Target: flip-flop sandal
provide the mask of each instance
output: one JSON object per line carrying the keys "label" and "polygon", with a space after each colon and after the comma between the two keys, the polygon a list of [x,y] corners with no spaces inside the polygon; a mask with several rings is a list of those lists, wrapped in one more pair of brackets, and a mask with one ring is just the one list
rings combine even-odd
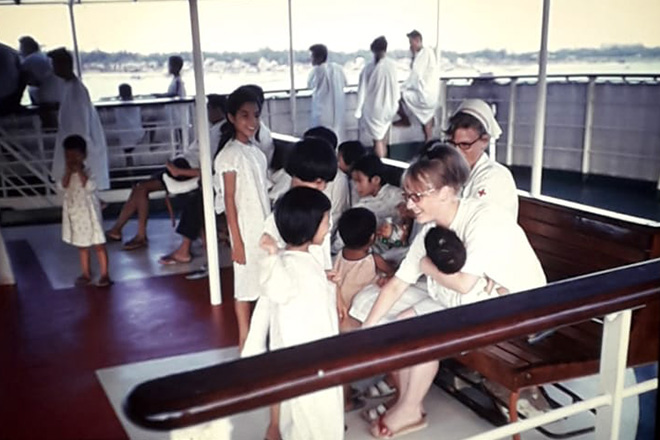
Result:
{"label": "flip-flop sandal", "polygon": [[368,399],[377,399],[390,397],[396,393],[396,388],[392,387],[383,380],[380,380],[375,384],[371,386],[366,389],[364,397]]}
{"label": "flip-flop sandal", "polygon": [[192,257],[186,260],[179,260],[175,258],[171,255],[166,255],[161,257],[158,261],[160,264],[165,265],[169,265],[186,264],[191,262],[192,261]]}
{"label": "flip-flop sandal", "polygon": [[418,421],[407,425],[403,427],[396,431],[391,430],[384,422],[384,414],[377,419],[376,424],[378,430],[376,435],[371,431],[372,436],[375,438],[385,438],[389,439],[399,437],[405,435],[424,429],[428,427],[428,423],[425,416],[421,417]]}
{"label": "flip-flop sandal", "polygon": [[361,414],[362,419],[366,421],[367,423],[371,424],[378,420],[378,418],[386,413],[387,409],[384,404],[380,404],[373,408],[369,408],[362,411]]}
{"label": "flip-flop sandal", "polygon": [[91,284],[91,279],[82,275],[78,277],[77,277],[74,283],[74,285],[78,287],[82,287],[87,286]]}
{"label": "flip-flop sandal", "polygon": [[125,250],[130,251],[142,248],[147,246],[148,242],[147,238],[141,239],[134,238],[123,244],[125,245],[123,245],[122,249]]}
{"label": "flip-flop sandal", "polygon": [[122,237],[121,234],[117,235],[111,234],[108,230],[105,234],[106,241],[111,242],[120,242],[122,241]]}
{"label": "flip-flop sandal", "polygon": [[100,277],[96,284],[97,287],[105,287],[109,286],[113,283],[111,279],[108,277]]}

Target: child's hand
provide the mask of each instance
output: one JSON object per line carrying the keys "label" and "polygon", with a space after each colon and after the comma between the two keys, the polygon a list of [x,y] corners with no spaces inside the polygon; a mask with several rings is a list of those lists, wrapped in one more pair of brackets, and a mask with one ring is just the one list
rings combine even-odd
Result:
{"label": "child's hand", "polygon": [[245,265],[246,261],[244,245],[242,240],[237,240],[237,243],[232,244],[232,261],[238,264]]}
{"label": "child's hand", "polygon": [[339,284],[341,280],[336,271],[332,270],[326,270],[326,276],[328,280],[336,284]]}
{"label": "child's hand", "polygon": [[389,282],[392,277],[391,275],[389,275],[379,276],[376,282],[377,286],[382,288],[384,286]]}
{"label": "child's hand", "polygon": [[425,256],[420,261],[420,268],[421,272],[428,276],[430,276],[436,272],[438,270],[430,259],[429,257]]}
{"label": "child's hand", "polygon": [[339,322],[343,321],[348,315],[348,310],[346,305],[343,300],[339,291],[339,289],[337,289],[337,311]]}
{"label": "child's hand", "polygon": [[397,209],[399,214],[402,219],[414,219],[415,215],[413,211],[407,208],[406,202],[402,202],[397,205]]}
{"label": "child's hand", "polygon": [[277,243],[275,239],[271,235],[264,233],[261,237],[259,241],[259,246],[270,255],[273,255],[277,253],[278,249]]}

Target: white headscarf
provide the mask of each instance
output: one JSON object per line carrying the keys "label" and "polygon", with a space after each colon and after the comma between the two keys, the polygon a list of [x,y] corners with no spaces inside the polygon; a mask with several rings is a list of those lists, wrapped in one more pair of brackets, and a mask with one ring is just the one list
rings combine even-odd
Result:
{"label": "white headscarf", "polygon": [[484,127],[487,133],[492,139],[497,140],[502,133],[502,129],[494,117],[491,107],[485,102],[479,99],[467,99],[462,101],[454,115],[460,112],[469,114],[477,119]]}

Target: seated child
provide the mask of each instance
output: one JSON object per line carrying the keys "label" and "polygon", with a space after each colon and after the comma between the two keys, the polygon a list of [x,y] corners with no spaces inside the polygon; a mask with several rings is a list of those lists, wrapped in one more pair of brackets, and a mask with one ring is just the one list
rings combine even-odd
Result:
{"label": "seated child", "polygon": [[[349,317],[347,311],[351,306],[353,298],[361,289],[368,285],[379,282],[379,272],[390,278],[394,273],[394,268],[380,256],[371,252],[371,247],[375,240],[376,226],[376,216],[366,208],[353,208],[346,211],[341,217],[339,221],[338,231],[344,243],[344,248],[337,256],[333,269],[334,275],[338,290],[338,295],[337,299],[340,323],[340,328],[344,331],[359,327],[359,322]],[[354,321],[355,326],[351,326],[349,321]]]}
{"label": "seated child", "polygon": [[[309,253],[310,246],[321,244],[329,229],[330,200],[318,190],[305,187],[297,187],[290,190],[275,204],[275,220],[279,234],[285,243],[285,250],[271,249],[271,254],[262,261],[260,276],[262,292],[259,302],[266,300],[270,303],[268,316],[262,318],[268,321],[270,349],[278,349],[310,342],[339,334],[336,307],[336,288],[327,278],[322,264]],[[281,438],[305,440],[312,439],[331,440],[344,438],[343,396],[341,387],[334,387],[282,401],[279,419]],[[251,327],[242,355],[258,354],[260,350],[252,347],[252,329],[262,326],[257,324]],[[259,341],[262,335],[256,335]]]}
{"label": "seated child", "polygon": [[408,238],[413,220],[402,215],[402,211],[406,206],[400,189],[385,182],[384,177],[384,167],[380,158],[374,155],[366,155],[358,160],[352,167],[351,175],[360,199],[352,207],[363,207],[372,211],[376,216],[378,230],[375,247],[378,253],[383,254],[393,248],[400,248],[408,246]]}

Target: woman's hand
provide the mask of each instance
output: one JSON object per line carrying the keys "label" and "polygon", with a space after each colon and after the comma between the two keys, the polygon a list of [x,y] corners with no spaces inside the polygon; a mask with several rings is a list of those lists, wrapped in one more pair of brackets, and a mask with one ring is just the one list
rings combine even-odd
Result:
{"label": "woman's hand", "polygon": [[232,261],[236,263],[241,265],[245,265],[246,263],[245,251],[243,242],[239,239],[236,243],[232,244]]}
{"label": "woman's hand", "polygon": [[275,239],[271,235],[264,233],[259,240],[259,244],[260,248],[267,252],[269,255],[273,255],[277,253],[278,249],[277,243]]}
{"label": "woman's hand", "polygon": [[178,177],[179,175],[179,168],[175,166],[172,162],[168,160],[166,163],[166,168],[170,174],[174,177]]}

